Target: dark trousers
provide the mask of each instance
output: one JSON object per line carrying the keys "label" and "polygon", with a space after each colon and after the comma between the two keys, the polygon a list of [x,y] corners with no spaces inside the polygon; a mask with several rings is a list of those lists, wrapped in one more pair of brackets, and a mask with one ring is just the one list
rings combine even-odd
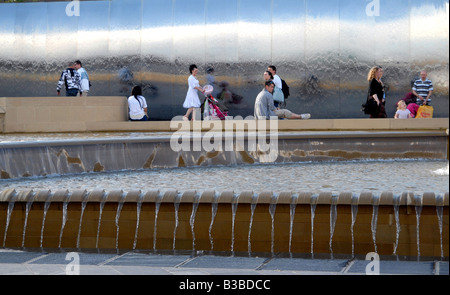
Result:
{"label": "dark trousers", "polygon": [[79,90],[77,89],[67,89],[66,92],[66,96],[77,96]]}

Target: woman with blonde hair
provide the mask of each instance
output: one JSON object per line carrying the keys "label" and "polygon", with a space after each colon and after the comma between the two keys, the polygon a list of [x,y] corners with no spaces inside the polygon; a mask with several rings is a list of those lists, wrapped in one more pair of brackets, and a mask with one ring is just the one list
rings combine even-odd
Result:
{"label": "woman with blonde hair", "polygon": [[384,89],[384,85],[381,79],[384,72],[381,66],[376,66],[371,68],[368,75],[368,80],[370,84],[369,89],[369,99],[372,99],[376,101],[378,107],[374,111],[370,116],[370,118],[387,118],[387,115],[385,109]]}

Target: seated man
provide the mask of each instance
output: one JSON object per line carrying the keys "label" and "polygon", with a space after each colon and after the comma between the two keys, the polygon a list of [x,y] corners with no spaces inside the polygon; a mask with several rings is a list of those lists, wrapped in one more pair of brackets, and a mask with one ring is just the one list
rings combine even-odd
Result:
{"label": "seated man", "polygon": [[286,109],[275,108],[272,94],[275,86],[274,81],[270,80],[265,82],[265,88],[258,95],[255,102],[255,106],[254,115],[256,119],[262,120],[271,119],[271,117],[275,117],[287,119],[308,119],[311,117],[310,114],[303,114],[299,115],[292,112]]}

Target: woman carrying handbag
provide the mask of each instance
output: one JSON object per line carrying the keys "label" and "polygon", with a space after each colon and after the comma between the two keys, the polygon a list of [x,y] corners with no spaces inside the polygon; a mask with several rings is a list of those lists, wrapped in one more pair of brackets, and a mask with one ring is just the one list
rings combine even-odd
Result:
{"label": "woman carrying handbag", "polygon": [[374,109],[374,111],[370,114],[370,118],[387,118],[385,107],[384,90],[384,85],[381,79],[384,73],[382,67],[376,66],[369,71],[368,80],[370,84],[369,89],[369,100],[372,99],[376,102],[378,107]]}

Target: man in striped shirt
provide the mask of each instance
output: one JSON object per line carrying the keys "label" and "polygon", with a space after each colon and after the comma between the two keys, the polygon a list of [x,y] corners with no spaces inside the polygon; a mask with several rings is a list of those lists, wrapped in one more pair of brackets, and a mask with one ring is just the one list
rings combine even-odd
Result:
{"label": "man in striped shirt", "polygon": [[431,103],[431,96],[433,92],[433,85],[431,80],[427,79],[427,71],[423,70],[420,75],[421,75],[421,79],[415,81],[412,89],[412,93],[417,96],[417,104],[420,105],[430,105]]}

